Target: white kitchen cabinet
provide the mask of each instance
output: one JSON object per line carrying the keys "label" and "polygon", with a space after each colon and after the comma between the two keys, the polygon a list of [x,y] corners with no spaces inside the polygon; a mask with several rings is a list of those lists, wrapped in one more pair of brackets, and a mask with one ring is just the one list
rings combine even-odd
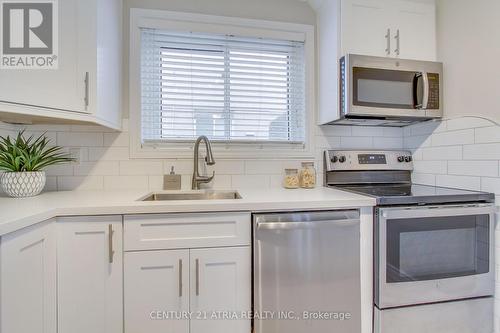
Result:
{"label": "white kitchen cabinet", "polygon": [[0,69],[0,120],[15,122],[86,122],[95,123],[114,128],[119,128],[121,121],[121,35],[122,25],[121,21],[122,5],[121,0],[66,0],[56,2],[58,9],[58,69]]}
{"label": "white kitchen cabinet", "polygon": [[[176,317],[188,314],[189,308],[189,250],[169,250],[162,251],[126,252],[125,257],[124,273],[125,281],[124,295],[125,301],[124,305],[125,321],[125,333],[138,333],[142,332],[155,333],[189,333],[189,318]],[[173,315],[173,318],[167,318],[167,314]]]}
{"label": "white kitchen cabinet", "polygon": [[249,245],[244,247],[210,248],[196,249],[126,252],[124,265],[125,279],[124,295],[125,333],[147,332],[152,333],[217,333],[221,332],[244,333],[250,332],[250,320],[238,320],[223,318],[212,318],[218,315],[217,311],[224,311],[238,315],[250,311],[251,289],[251,253]]}
{"label": "white kitchen cabinet", "polygon": [[190,286],[191,291],[190,302],[190,311],[201,314],[199,318],[195,317],[191,320],[190,333],[218,333],[222,332],[243,333],[250,333],[250,321],[245,319],[223,318],[222,313],[239,316],[251,310],[251,252],[250,247],[246,247],[195,249],[190,250]]}
{"label": "white kitchen cabinet", "polygon": [[392,57],[406,59],[427,60],[432,61],[436,60],[436,41],[435,4],[411,1],[391,0],[340,0],[341,22],[340,36],[341,46],[341,56],[350,53],[386,57]]}
{"label": "white kitchen cabinet", "polygon": [[[432,61],[436,61],[437,57],[436,26],[436,8],[434,3],[428,3],[405,1],[397,2],[398,5],[394,7],[396,12],[397,23],[394,27],[396,35],[399,29],[400,51],[399,58],[406,59],[411,59]],[[398,42],[393,40],[393,53]]]}
{"label": "white kitchen cabinet", "polygon": [[58,240],[57,248],[58,272],[58,333],[123,333],[123,277],[122,216],[93,216],[91,217],[77,217],[59,218],[56,224]]}
{"label": "white kitchen cabinet", "polygon": [[56,292],[56,237],[53,222],[48,221],[6,235],[1,237],[0,252],[0,262],[1,266],[0,279],[0,333],[57,333]]}

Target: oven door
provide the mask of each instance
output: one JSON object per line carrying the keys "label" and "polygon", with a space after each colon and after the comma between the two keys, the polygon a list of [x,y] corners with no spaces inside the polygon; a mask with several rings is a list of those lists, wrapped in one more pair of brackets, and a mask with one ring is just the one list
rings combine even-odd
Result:
{"label": "oven door", "polygon": [[381,208],[377,209],[375,248],[375,303],[380,309],[417,304],[493,295],[494,287],[494,260],[493,256],[494,214],[494,206],[489,204],[475,204],[477,205]]}

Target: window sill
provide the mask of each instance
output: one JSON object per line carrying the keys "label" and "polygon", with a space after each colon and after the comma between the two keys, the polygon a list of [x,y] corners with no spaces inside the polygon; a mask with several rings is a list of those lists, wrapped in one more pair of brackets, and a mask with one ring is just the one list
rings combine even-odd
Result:
{"label": "window sill", "polygon": [[[314,159],[314,152],[309,149],[307,145],[301,144],[280,144],[260,143],[262,144],[249,143],[243,144],[229,143],[211,142],[212,150],[216,158],[223,159],[278,159],[282,160],[293,159]],[[185,142],[181,144],[177,143],[169,143],[140,145],[131,145],[130,158],[149,158],[154,159],[177,158],[192,158],[194,150],[194,141],[189,143]]]}

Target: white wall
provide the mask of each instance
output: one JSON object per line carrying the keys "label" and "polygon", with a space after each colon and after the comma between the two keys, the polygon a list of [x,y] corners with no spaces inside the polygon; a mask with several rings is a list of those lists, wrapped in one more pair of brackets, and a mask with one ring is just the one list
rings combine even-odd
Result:
{"label": "white wall", "polygon": [[445,117],[453,117],[467,115],[473,115],[482,116],[500,122],[500,111],[498,107],[500,92],[500,25],[499,21],[500,13],[500,0],[437,0],[438,59],[444,63],[444,73]]}

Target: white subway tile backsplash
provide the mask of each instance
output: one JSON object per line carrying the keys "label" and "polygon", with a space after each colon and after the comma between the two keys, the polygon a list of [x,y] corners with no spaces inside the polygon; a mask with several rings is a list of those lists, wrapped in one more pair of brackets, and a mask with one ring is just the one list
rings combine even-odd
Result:
{"label": "white subway tile backsplash", "polygon": [[436,175],[436,186],[449,187],[454,188],[474,190],[481,190],[481,181],[480,177],[467,176],[447,175]]}
{"label": "white subway tile backsplash", "polygon": [[57,145],[61,146],[72,147],[78,146],[97,147],[103,146],[103,133],[76,132],[57,132]]}
{"label": "white subway tile backsplash", "polygon": [[499,195],[500,197],[500,178],[498,177],[494,178],[490,177],[482,177],[481,180],[481,190],[483,191],[495,193],[497,196],[497,199]]}
{"label": "white subway tile backsplash", "polygon": [[153,160],[130,160],[126,161],[119,161],[119,175],[163,175],[163,164],[161,161]]}
{"label": "white subway tile backsplash", "polygon": [[491,127],[476,128],[475,131],[475,143],[496,143],[500,142],[500,130],[499,126],[489,126]]}
{"label": "white subway tile backsplash", "polygon": [[[164,160],[163,163],[163,170],[164,174],[169,174],[173,165],[174,169],[175,174],[182,174],[180,175],[188,174],[192,174],[194,169],[193,170],[194,167],[193,160],[187,160],[182,159],[184,160]],[[216,165],[218,165],[220,161],[217,161]]]}
{"label": "white subway tile backsplash", "polygon": [[96,162],[83,162],[78,165],[74,165],[74,175],[79,176],[95,175],[104,176],[115,175],[119,174],[119,161],[98,161]]}
{"label": "white subway tile backsplash", "polygon": [[255,161],[245,161],[245,174],[249,175],[262,174],[266,175],[277,174],[281,174],[283,170],[283,162],[281,161],[268,160],[264,161],[257,160]]}
{"label": "white subway tile backsplash", "polygon": [[373,148],[373,138],[371,137],[357,137],[351,136],[353,137],[341,137],[341,143],[340,148],[345,149],[369,149]]}
{"label": "white subway tile backsplash", "polygon": [[427,135],[421,135],[419,136],[412,136],[404,137],[404,147],[407,149],[419,148],[423,147],[427,147],[431,146],[431,137]]}
{"label": "white subway tile backsplash", "polygon": [[352,136],[362,136],[360,137],[367,136],[373,137],[376,136],[383,136],[385,130],[381,127],[369,127],[353,126],[352,129]]}
{"label": "white subway tile backsplash", "polygon": [[104,177],[104,190],[125,190],[129,189],[140,190],[147,190],[149,187],[149,180],[148,176],[139,176],[110,176]]}
{"label": "white subway tile backsplash", "polygon": [[265,189],[270,187],[270,175],[231,175],[232,188],[236,189],[241,188],[260,188]]}
{"label": "white subway tile backsplash", "polygon": [[465,130],[461,130],[445,132],[435,133],[432,136],[432,146],[449,146],[467,144],[474,144],[474,129],[467,129]]}
{"label": "white subway tile backsplash", "polygon": [[130,136],[128,132],[113,132],[109,133],[104,133],[104,146],[125,147],[129,147],[130,143]]}
{"label": "white subway tile backsplash", "polygon": [[447,167],[449,162],[445,161],[434,161],[418,160],[414,162],[414,169],[416,173],[431,174],[447,174],[448,169]]}
{"label": "white subway tile backsplash", "polygon": [[498,143],[466,145],[463,146],[463,158],[466,160],[500,160],[500,142]]}
{"label": "white subway tile backsplash", "polygon": [[102,147],[97,148],[89,147],[89,161],[99,161],[103,160],[110,161],[114,161],[129,160],[129,147],[112,147],[100,148]]}
{"label": "white subway tile backsplash", "polygon": [[436,176],[433,174],[429,174],[412,172],[412,182],[416,184],[426,185],[435,186],[436,180]]}
{"label": "white subway tile backsplash", "polygon": [[448,173],[452,175],[458,175],[481,176],[490,176],[494,177],[499,175],[499,169],[497,161],[448,161]]}
{"label": "white subway tile backsplash", "polygon": [[449,146],[445,147],[430,147],[422,148],[422,158],[425,160],[458,160],[462,159],[462,146]]}
{"label": "white subway tile backsplash", "polygon": [[450,119],[446,121],[447,123],[447,129],[450,130],[468,129],[480,127],[491,126],[495,124],[493,122],[482,118],[474,117],[459,117],[461,118]]}
{"label": "white subway tile backsplash", "polygon": [[383,136],[390,137],[396,137],[400,138],[403,137],[403,128],[399,127],[383,127]]}
{"label": "white subway tile backsplash", "polygon": [[103,183],[103,176],[57,176],[57,182],[58,190],[101,190],[104,188]]}
{"label": "white subway tile backsplash", "polygon": [[374,137],[373,140],[373,146],[378,148],[376,149],[402,149],[403,147],[403,138],[401,137]]}
{"label": "white subway tile backsplash", "polygon": [[46,175],[49,176],[70,176],[74,174],[74,170],[73,163],[67,163],[69,164],[52,165],[45,169]]}

